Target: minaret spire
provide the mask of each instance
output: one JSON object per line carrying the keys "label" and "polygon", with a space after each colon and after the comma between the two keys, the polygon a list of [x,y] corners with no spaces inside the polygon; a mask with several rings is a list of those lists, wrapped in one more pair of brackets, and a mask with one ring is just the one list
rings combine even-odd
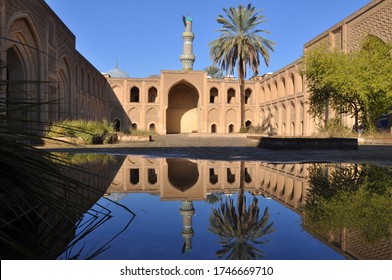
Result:
{"label": "minaret spire", "polygon": [[183,20],[185,28],[184,32],[182,33],[183,43],[183,52],[180,56],[180,60],[182,64],[182,70],[193,70],[193,65],[195,61],[195,56],[193,53],[193,46],[194,34],[192,31],[192,20],[190,16],[184,17],[186,16],[183,16]]}

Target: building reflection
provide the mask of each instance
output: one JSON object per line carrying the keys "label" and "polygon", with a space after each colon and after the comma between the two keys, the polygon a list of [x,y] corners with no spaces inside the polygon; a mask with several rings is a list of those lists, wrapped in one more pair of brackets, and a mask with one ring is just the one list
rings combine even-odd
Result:
{"label": "building reflection", "polygon": [[[237,161],[215,161],[180,159],[146,158],[139,156],[127,156],[107,192],[149,193],[159,195],[162,200],[173,200],[186,201],[205,200],[208,194],[215,193],[221,193],[232,194],[238,191],[240,184],[240,173],[241,163]],[[306,172],[308,164],[272,164],[257,162],[245,162],[245,172],[244,181],[245,190],[255,195],[263,195],[273,198],[291,208],[296,209],[306,198]]]}
{"label": "building reflection", "polygon": [[[192,247],[192,238],[194,234],[192,227],[192,218],[196,212],[191,202],[205,200],[214,193],[234,194],[240,189],[240,183],[241,161],[216,161],[181,159],[145,158],[138,156],[127,156],[107,191],[109,193],[146,193],[159,195],[161,200],[167,200],[182,201],[179,212],[182,217],[183,223],[182,235],[184,239],[183,252],[189,252]],[[312,164],[291,163],[287,164],[275,164],[249,161],[243,163],[244,173],[243,180],[244,190],[255,196],[262,196],[273,199],[288,208],[303,216],[304,208],[312,187],[309,183],[309,174]],[[392,238],[383,239],[375,243],[366,245],[357,230],[351,230],[347,227],[332,230],[327,233],[321,232],[305,219],[303,223],[303,228],[317,238],[344,256],[350,259],[392,259]],[[335,167],[331,165],[323,167],[323,171],[326,177]]]}

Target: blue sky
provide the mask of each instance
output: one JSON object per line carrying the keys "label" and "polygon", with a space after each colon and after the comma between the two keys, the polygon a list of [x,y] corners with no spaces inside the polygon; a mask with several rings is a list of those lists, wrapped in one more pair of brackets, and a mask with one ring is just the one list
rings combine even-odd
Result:
{"label": "blue sky", "polygon": [[[217,31],[220,27],[216,20],[217,16],[223,13],[222,9],[241,4],[247,5],[250,1],[228,0],[223,1],[215,0],[113,0],[109,1],[97,0],[45,0],[54,11],[76,36],[76,48],[83,55],[101,72],[106,72],[115,67],[117,60],[120,69],[124,70],[132,77],[145,77],[155,74],[159,74],[161,70],[181,70],[181,64],[179,59],[182,49],[182,41],[181,34],[184,28],[181,15],[191,16],[193,20],[193,30],[195,34],[194,51],[196,55],[195,70],[201,70],[212,64],[209,54],[208,43],[220,36]],[[250,2],[258,9],[263,9],[263,13],[267,21],[260,27],[271,32],[264,36],[276,42],[275,52],[271,53],[270,66],[261,65],[259,73],[274,72],[302,56],[303,44],[367,4],[371,0],[259,0]]]}

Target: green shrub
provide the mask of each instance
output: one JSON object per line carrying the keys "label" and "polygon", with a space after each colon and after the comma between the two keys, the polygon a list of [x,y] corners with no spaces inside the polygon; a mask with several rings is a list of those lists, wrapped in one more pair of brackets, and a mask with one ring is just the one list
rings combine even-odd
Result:
{"label": "green shrub", "polygon": [[335,119],[328,120],[324,126],[319,126],[318,128],[318,132],[316,136],[321,137],[357,137],[358,135],[357,133],[353,133],[350,129],[343,125],[339,119],[335,118]]}
{"label": "green shrub", "polygon": [[112,123],[105,121],[100,122],[96,121],[72,120],[67,120],[52,124],[48,130],[47,137],[65,137],[81,139],[85,144],[112,143],[117,141],[116,132]]}

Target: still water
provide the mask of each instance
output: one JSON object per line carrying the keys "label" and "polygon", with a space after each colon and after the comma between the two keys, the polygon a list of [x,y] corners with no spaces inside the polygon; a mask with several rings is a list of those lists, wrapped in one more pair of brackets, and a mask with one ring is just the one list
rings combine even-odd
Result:
{"label": "still water", "polygon": [[392,169],[368,165],[346,164],[275,164],[260,162],[191,160],[187,159],[146,158],[139,156],[112,156],[92,157],[79,155],[73,162],[83,167],[86,172],[69,174],[76,179],[95,186],[98,191],[94,195],[83,193],[90,199],[78,198],[79,203],[83,204],[84,214],[76,218],[68,230],[68,235],[58,242],[57,251],[43,258],[71,259],[99,259],[110,260],[133,259],[141,260],[200,259],[257,259],[284,260],[365,259],[392,259]]}

